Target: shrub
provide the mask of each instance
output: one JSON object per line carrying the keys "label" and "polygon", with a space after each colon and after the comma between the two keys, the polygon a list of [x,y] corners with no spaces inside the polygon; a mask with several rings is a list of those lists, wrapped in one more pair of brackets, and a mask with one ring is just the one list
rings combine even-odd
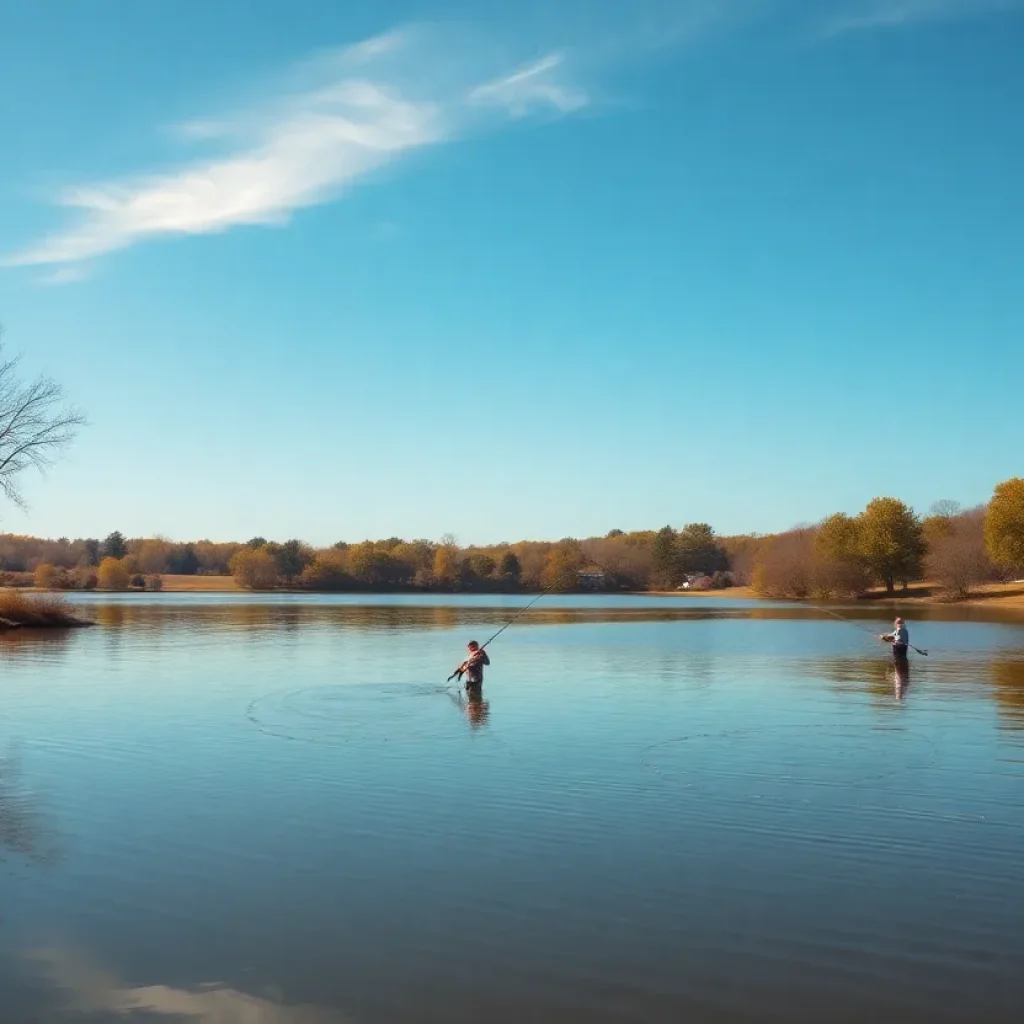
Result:
{"label": "shrub", "polygon": [[131,576],[129,585],[131,588],[142,589],[146,588],[146,577],[140,573],[136,573]]}
{"label": "shrub", "polygon": [[316,556],[313,562],[304,569],[300,578],[301,585],[314,590],[335,591],[350,590],[355,587],[355,580],[347,573],[347,562],[343,552],[325,552]]}
{"label": "shrub", "polygon": [[35,568],[34,577],[34,584],[37,589],[44,590],[51,590],[58,589],[60,580],[62,573],[58,568],[53,565],[46,563],[42,563]]}
{"label": "shrub", "polygon": [[230,566],[233,576],[241,587],[251,590],[265,590],[274,588],[277,584],[278,578],[276,562],[272,554],[264,548],[242,548],[230,559]]}
{"label": "shrub", "polygon": [[27,595],[19,591],[8,590],[0,592],[0,619],[8,626],[42,627],[47,626],[73,626],[86,624],[75,612],[74,608],[63,595]]}
{"label": "shrub", "polygon": [[101,589],[113,591],[126,590],[129,586],[131,576],[123,561],[112,557],[105,557],[100,565],[98,572],[98,585]]}

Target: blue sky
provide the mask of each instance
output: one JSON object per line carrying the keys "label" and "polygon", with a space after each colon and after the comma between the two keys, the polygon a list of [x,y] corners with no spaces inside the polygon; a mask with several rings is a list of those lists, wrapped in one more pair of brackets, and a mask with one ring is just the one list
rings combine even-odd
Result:
{"label": "blue sky", "polygon": [[1023,472],[1024,307],[1020,279],[1024,247],[1024,5],[1008,0],[679,0],[335,4],[327,0],[174,2],[40,0],[7,10],[0,42],[0,320],[27,370],[55,375],[92,421],[64,462],[26,487],[30,510],[3,509],[0,529],[49,535],[299,536],[317,544],[368,536],[457,534],[464,542],[578,535],[706,520],[723,532],[779,529],[893,493],[924,509],[936,498],[981,502],[1000,479]]}

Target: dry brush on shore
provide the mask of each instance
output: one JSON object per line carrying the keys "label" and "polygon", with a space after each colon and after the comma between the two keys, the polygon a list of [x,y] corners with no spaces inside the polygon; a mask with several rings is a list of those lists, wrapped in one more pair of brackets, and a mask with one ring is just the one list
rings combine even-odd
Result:
{"label": "dry brush on shore", "polygon": [[0,594],[0,631],[18,628],[47,628],[62,627],[67,628],[91,625],[90,621],[80,616],[76,608],[64,596],[57,594],[26,594],[18,590],[2,590]]}

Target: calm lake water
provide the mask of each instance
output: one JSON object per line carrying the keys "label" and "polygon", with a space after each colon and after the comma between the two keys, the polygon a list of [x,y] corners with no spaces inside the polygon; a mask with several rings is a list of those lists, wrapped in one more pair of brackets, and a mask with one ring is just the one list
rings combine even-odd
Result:
{"label": "calm lake water", "polygon": [[[881,645],[855,627],[801,608],[704,599],[546,598],[495,641],[481,704],[444,685],[468,639],[485,640],[525,599],[332,599],[162,595],[87,600],[98,626],[57,636],[16,633],[0,638],[0,1020],[230,1024],[445,1022],[1020,1022],[1024,1013],[1024,629],[1019,619],[935,610],[912,612],[912,642],[930,651],[898,673]],[[848,612],[880,632],[890,613],[878,608]]]}

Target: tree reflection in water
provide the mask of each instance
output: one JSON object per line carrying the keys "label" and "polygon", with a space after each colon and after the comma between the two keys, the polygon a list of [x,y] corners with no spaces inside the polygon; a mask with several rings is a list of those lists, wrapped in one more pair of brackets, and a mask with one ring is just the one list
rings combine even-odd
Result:
{"label": "tree reflection in water", "polygon": [[15,854],[36,863],[50,862],[56,858],[57,852],[52,831],[47,828],[45,820],[36,803],[36,797],[22,782],[20,760],[14,753],[0,755],[0,861],[7,854]]}
{"label": "tree reflection in water", "polygon": [[991,676],[994,697],[1005,727],[1011,729],[1024,730],[1024,657],[995,659],[991,664]]}

